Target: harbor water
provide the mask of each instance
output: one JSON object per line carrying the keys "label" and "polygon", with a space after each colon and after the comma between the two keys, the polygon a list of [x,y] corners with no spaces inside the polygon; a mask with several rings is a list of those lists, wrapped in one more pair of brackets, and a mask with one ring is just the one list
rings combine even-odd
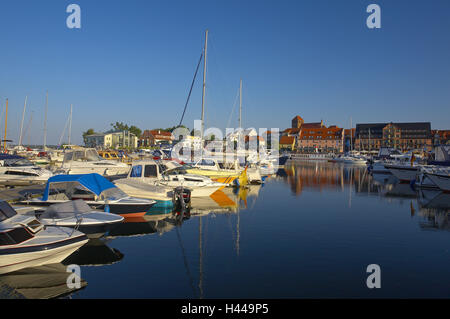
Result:
{"label": "harbor water", "polygon": [[[450,227],[448,216],[450,209],[450,195],[433,190],[417,190],[409,184],[397,184],[390,175],[370,176],[366,167],[316,161],[304,161],[288,165],[266,181],[262,186],[251,186],[247,189],[226,189],[209,201],[192,202],[191,214],[182,220],[170,212],[156,212],[143,218],[129,220],[101,238],[94,239],[63,262],[64,266],[73,264],[80,265],[83,288],[71,294],[71,298],[413,298],[417,297],[448,298],[450,294]],[[373,264],[379,265],[381,273],[381,289],[369,289],[366,282],[369,275],[367,267]],[[7,280],[9,275],[0,276],[0,282]]]}

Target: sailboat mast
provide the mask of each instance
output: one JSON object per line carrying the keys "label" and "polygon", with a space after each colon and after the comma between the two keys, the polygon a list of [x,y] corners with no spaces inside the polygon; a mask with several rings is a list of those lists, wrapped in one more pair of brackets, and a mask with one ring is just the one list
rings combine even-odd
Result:
{"label": "sailboat mast", "polygon": [[207,54],[208,34],[208,30],[206,30],[205,35],[204,59],[203,80],[202,104],[201,125],[201,146],[203,149],[203,142],[204,122],[205,111],[206,91],[206,84],[207,64]]}
{"label": "sailboat mast", "polygon": [[8,99],[6,99],[6,103],[5,120],[5,126],[4,143],[4,152],[6,152],[6,145],[7,129],[7,125],[8,109]]}
{"label": "sailboat mast", "polygon": [[44,139],[43,148],[44,152],[46,150],[47,134],[47,121],[48,103],[48,90],[46,93],[46,103],[45,110],[44,127]]}
{"label": "sailboat mast", "polygon": [[71,103],[70,110],[69,123],[68,140],[68,145],[71,145],[71,136],[72,120],[72,109],[73,105]]}
{"label": "sailboat mast", "polygon": [[352,119],[350,116],[350,143],[351,141],[350,146],[350,150],[353,151],[353,147],[352,134],[353,133],[352,126]]}
{"label": "sailboat mast", "polygon": [[239,128],[242,128],[242,78],[240,81],[240,102],[239,119]]}
{"label": "sailboat mast", "polygon": [[24,118],[26,109],[27,101],[27,97],[26,95],[24,106],[22,118],[21,125],[19,141],[19,146],[23,145],[22,144],[22,138],[23,130]]}

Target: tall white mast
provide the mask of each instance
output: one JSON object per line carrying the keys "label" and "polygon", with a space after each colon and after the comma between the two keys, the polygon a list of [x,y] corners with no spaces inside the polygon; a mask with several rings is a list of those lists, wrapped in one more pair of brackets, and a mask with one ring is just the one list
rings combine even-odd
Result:
{"label": "tall white mast", "polygon": [[44,152],[46,150],[47,134],[47,121],[48,103],[48,90],[46,93],[46,103],[45,110],[44,127],[44,141],[43,148]]}
{"label": "tall white mast", "polygon": [[207,64],[207,54],[208,34],[208,30],[206,30],[205,35],[204,59],[203,79],[203,83],[202,104],[201,125],[201,146],[203,149],[203,142],[204,122],[205,109],[206,95],[206,84]]}
{"label": "tall white mast", "polygon": [[242,126],[242,78],[240,81],[240,102],[239,119],[239,127],[241,130]]}
{"label": "tall white mast", "polygon": [[70,110],[69,123],[68,140],[68,145],[71,145],[71,136],[72,120],[72,109],[73,105],[71,103]]}
{"label": "tall white mast", "polygon": [[22,118],[21,125],[19,141],[19,146],[23,145],[22,144],[22,139],[24,119],[26,109],[27,101],[27,97],[26,95],[24,106]]}

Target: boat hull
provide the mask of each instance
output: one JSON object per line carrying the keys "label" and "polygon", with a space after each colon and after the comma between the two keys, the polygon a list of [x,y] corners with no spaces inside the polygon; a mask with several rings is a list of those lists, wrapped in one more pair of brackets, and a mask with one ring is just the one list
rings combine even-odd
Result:
{"label": "boat hull", "polygon": [[385,167],[389,169],[392,174],[396,177],[402,182],[410,182],[417,179],[416,178],[416,177],[419,171],[419,167],[410,167],[390,166],[386,165]]}
{"label": "boat hull", "polygon": [[442,175],[438,174],[426,173],[426,176],[443,191],[447,193],[447,192],[450,193],[450,176]]}
{"label": "boat hull", "polygon": [[71,238],[55,243],[47,244],[38,246],[22,247],[11,249],[6,249],[0,250],[0,274],[3,274],[30,267],[36,267],[48,264],[59,263],[69,256],[82,246],[88,242],[88,238],[84,235],[72,238]]}

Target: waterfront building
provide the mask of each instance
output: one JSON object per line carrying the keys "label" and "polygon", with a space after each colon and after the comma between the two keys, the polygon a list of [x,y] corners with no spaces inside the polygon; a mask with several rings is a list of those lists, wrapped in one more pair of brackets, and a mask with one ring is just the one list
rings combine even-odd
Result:
{"label": "waterfront building", "polygon": [[174,135],[170,132],[159,130],[145,130],[139,139],[139,146],[144,147],[148,147],[155,146],[159,144],[172,144],[174,140]]}
{"label": "waterfront building", "polygon": [[116,132],[111,132],[94,134],[86,136],[85,141],[85,145],[90,148],[105,149],[114,149],[129,148],[133,149],[137,147],[138,140],[136,135],[128,131],[118,131]]}
{"label": "waterfront building", "polygon": [[280,141],[280,148],[287,148],[293,140],[294,145],[292,149],[303,153],[316,152],[327,153],[331,152],[336,153],[340,153],[344,151],[344,130],[334,125],[327,127],[322,120],[321,122],[317,122],[305,123],[303,119],[299,116],[297,116],[292,119],[292,127],[283,131]]}
{"label": "waterfront building", "polygon": [[299,152],[306,153],[316,152],[321,153],[342,153],[344,150],[344,129],[340,128],[336,126],[329,126],[331,127],[311,128],[307,129],[303,128],[300,133],[297,139],[297,149]]}
{"label": "waterfront building", "polygon": [[357,124],[356,126],[355,139],[355,149],[359,151],[377,151],[382,147],[395,148],[404,151],[416,149],[422,149],[431,150],[432,146],[431,124],[428,122],[414,122],[412,123],[387,123]]}
{"label": "waterfront building", "polygon": [[280,139],[279,146],[280,150],[285,150],[294,151],[296,148],[296,140],[295,136],[282,136]]}

